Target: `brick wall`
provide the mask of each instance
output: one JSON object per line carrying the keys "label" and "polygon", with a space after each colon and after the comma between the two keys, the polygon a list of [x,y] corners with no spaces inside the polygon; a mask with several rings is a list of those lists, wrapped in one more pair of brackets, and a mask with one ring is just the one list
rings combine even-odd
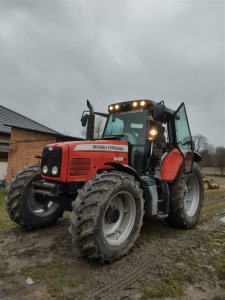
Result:
{"label": "brick wall", "polygon": [[8,167],[6,180],[9,184],[11,178],[15,176],[17,172],[21,170],[25,167],[33,164],[38,162],[36,156],[40,156],[42,152],[44,146],[48,144],[55,143],[56,141],[56,137],[52,135],[48,134],[40,133],[32,131],[15,128],[11,129],[10,147],[8,159]]}

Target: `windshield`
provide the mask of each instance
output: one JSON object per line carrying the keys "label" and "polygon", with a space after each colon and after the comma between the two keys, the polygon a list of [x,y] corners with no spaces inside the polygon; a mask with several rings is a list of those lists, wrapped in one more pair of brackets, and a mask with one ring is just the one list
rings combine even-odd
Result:
{"label": "windshield", "polygon": [[103,134],[103,138],[108,138],[117,137],[121,139],[127,140],[131,145],[131,149],[129,154],[129,158],[131,166],[139,173],[141,173],[143,169],[144,165],[144,161],[146,138],[147,116],[148,110],[132,110],[134,111],[125,112],[118,114],[114,114],[110,115]]}
{"label": "windshield", "polygon": [[103,136],[105,138],[114,136],[118,136],[127,140],[133,145],[141,144],[145,144],[146,135],[147,115],[147,110],[132,110],[134,111],[125,112],[118,114],[114,114],[110,115],[109,119],[106,125],[106,127]]}

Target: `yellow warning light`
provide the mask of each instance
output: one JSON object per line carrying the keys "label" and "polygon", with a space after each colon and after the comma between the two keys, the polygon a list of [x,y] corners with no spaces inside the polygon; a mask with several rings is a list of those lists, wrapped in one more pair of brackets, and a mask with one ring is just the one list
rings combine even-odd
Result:
{"label": "yellow warning light", "polygon": [[133,108],[134,107],[137,107],[138,103],[136,101],[132,103]]}
{"label": "yellow warning light", "polygon": [[145,101],[141,101],[140,104],[141,106],[145,106],[146,102]]}

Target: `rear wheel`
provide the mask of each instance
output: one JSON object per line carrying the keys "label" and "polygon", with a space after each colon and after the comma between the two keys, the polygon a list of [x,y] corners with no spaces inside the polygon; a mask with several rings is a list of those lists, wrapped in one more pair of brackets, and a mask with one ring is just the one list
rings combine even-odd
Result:
{"label": "rear wheel", "polygon": [[77,243],[82,254],[86,257],[96,259],[102,262],[108,261],[110,262],[115,260],[126,254],[134,244],[139,235],[143,217],[144,210],[143,205],[144,204],[142,192],[139,187],[139,183],[130,175],[115,171],[113,172],[105,173],[98,175],[91,181],[86,183],[82,190],[79,191],[77,199],[73,204],[73,211],[71,215],[71,222],[70,231],[72,235],[74,243]]}
{"label": "rear wheel", "polygon": [[6,196],[6,205],[7,211],[11,219],[18,224],[28,229],[33,229],[45,227],[52,225],[62,215],[64,210],[58,203],[52,202],[50,197],[45,197],[40,195],[36,196],[32,193],[32,182],[36,181],[41,180],[41,173],[39,165],[32,165],[19,172],[13,180],[9,189]]}
{"label": "rear wheel", "polygon": [[198,165],[194,162],[192,173],[188,175],[184,175],[182,169],[179,172],[175,181],[171,184],[170,189],[170,202],[169,215],[167,219],[167,222],[172,225],[188,229],[194,227],[198,223],[203,202],[204,188],[201,172]]}

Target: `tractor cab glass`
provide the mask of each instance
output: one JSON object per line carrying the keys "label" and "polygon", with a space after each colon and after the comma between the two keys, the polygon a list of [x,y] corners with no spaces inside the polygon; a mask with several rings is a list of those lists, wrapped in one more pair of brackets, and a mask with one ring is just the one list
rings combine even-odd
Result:
{"label": "tractor cab glass", "polygon": [[110,114],[103,134],[104,139],[110,138],[121,139],[127,140],[131,149],[130,159],[131,165],[137,172],[141,173],[143,169],[144,155],[145,151],[146,139],[147,121],[147,117],[148,111],[140,109],[141,110],[134,110],[118,113],[114,113]]}
{"label": "tractor cab glass", "polygon": [[192,168],[193,158],[193,145],[192,138],[189,125],[185,107],[186,106],[182,103],[175,113],[174,117],[175,141],[176,145],[183,154],[185,163],[184,165],[185,167],[185,172],[190,172]]}

